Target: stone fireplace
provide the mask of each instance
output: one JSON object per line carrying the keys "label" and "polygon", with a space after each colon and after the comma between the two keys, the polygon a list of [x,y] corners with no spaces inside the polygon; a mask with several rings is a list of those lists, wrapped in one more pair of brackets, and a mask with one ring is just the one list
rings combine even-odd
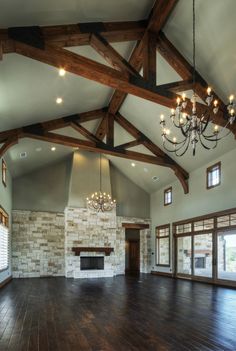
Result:
{"label": "stone fireplace", "polygon": [[[117,267],[118,263],[117,252],[118,244],[116,240],[116,215],[115,210],[108,213],[97,213],[84,208],[70,208],[65,209],[65,250],[66,254],[65,261],[65,273],[67,277],[80,278],[84,278],[88,277],[92,278],[99,277],[111,277],[117,274]],[[81,269],[81,257],[102,257],[104,261],[104,269]],[[106,253],[106,248],[110,248],[112,252],[110,252],[108,256]],[[79,249],[79,254],[76,253],[76,248]]]}
{"label": "stone fireplace", "polygon": [[[122,222],[139,223],[150,224],[150,221],[141,219],[124,217],[117,217],[115,210],[107,213],[97,213],[86,208],[76,208],[68,207],[65,211],[65,276],[71,278],[84,278],[111,277],[120,274],[124,274],[125,270],[125,228],[122,227]],[[150,229],[145,229],[140,231],[140,271],[146,273],[150,271],[151,251],[151,238]],[[104,257],[104,269],[81,269],[81,257]]]}
{"label": "stone fireplace", "polygon": [[[13,216],[12,235],[13,239],[12,250],[12,272],[14,278],[19,278],[53,276],[65,276],[69,278],[86,278],[111,277],[125,273],[125,229],[121,223],[136,223],[151,224],[150,220],[137,218],[116,216],[115,210],[108,213],[97,213],[84,208],[67,207],[64,213],[57,213],[17,210],[13,211]],[[150,272],[151,264],[151,229],[145,229],[140,231],[140,272],[146,273]],[[81,257],[101,257],[104,261],[104,269],[81,269]],[[77,253],[73,250],[77,249]]]}

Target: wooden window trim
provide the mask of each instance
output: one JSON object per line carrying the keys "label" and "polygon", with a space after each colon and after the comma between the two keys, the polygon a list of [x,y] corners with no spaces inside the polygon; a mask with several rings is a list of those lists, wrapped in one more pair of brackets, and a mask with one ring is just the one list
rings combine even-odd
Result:
{"label": "wooden window trim", "polygon": [[[156,253],[156,266],[163,267],[170,267],[170,258],[171,252],[170,241],[170,224],[166,224],[166,225],[157,226],[155,231],[156,235],[156,251],[157,249],[157,239],[158,241],[158,263],[157,260],[157,250]],[[160,239],[164,239],[162,238],[169,238],[168,242],[169,244],[169,257],[168,264],[163,264],[159,263],[160,261]],[[160,229],[168,229],[169,233],[169,235],[161,236],[160,236],[157,234]]]}
{"label": "wooden window trim", "polygon": [[[196,281],[209,282],[210,284],[221,285],[232,287],[236,287],[236,281],[229,281],[219,278],[216,271],[218,262],[217,263],[216,250],[214,253],[214,247],[217,251],[217,239],[219,233],[224,232],[236,230],[236,225],[232,225],[224,227],[217,227],[217,218],[223,216],[229,216],[236,213],[236,208],[232,208],[221,211],[214,212],[209,214],[196,217],[190,218],[172,223],[172,230],[174,241],[173,240],[174,256],[174,277],[177,278],[191,280]],[[192,252],[194,252],[194,247],[193,249],[194,241],[192,238],[200,234],[208,234],[212,232],[213,248],[213,254],[212,261],[213,265],[212,267],[213,271],[212,278],[207,277],[203,277],[194,275],[194,269],[192,274],[186,274],[178,272],[178,265],[177,261],[178,257],[178,239],[182,237],[191,237],[192,244]],[[194,222],[208,219],[213,219],[214,227],[211,229],[204,229],[200,231],[194,231]],[[177,234],[176,226],[185,224],[187,223],[191,223],[192,232]],[[192,263],[193,261],[193,255],[192,257]]]}
{"label": "wooden window trim", "polygon": [[[208,190],[216,187],[221,185],[221,161],[218,162],[214,164],[215,165],[209,166],[206,170],[206,189]],[[212,170],[214,168],[218,166],[219,168],[219,182],[218,184],[209,186],[208,181],[208,175]]]}
{"label": "wooden window trim", "polygon": [[[0,206],[0,224],[8,228],[9,231],[9,216],[8,214],[2,206]],[[9,251],[8,253],[8,263],[7,267],[1,270],[0,269],[0,273],[1,273],[8,270],[9,268]],[[5,223],[7,224],[3,224],[2,217],[4,216],[6,221]],[[8,238],[8,248],[9,246],[9,236]]]}
{"label": "wooden window trim", "polygon": [[[171,205],[173,200],[173,196],[172,187],[169,187],[165,189],[164,192],[164,206],[166,206]],[[165,196],[167,192],[171,192],[171,202],[167,203],[166,203],[165,199],[166,201],[166,196]]]}
{"label": "wooden window trim", "polygon": [[[2,206],[0,206],[0,224],[4,225],[5,227],[9,228],[9,216],[8,214]],[[2,217],[5,217],[6,224],[3,223]]]}
{"label": "wooden window trim", "polygon": [[[7,170],[6,161],[5,163],[4,159],[2,159],[2,182],[5,188],[7,186],[6,182]],[[5,181],[4,179],[5,177]]]}

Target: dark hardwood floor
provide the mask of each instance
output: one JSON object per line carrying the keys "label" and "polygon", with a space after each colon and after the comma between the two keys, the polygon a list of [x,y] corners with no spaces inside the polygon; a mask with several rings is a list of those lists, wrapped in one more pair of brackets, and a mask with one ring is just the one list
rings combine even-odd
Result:
{"label": "dark hardwood floor", "polygon": [[148,275],[140,275],[140,277],[132,276],[119,276],[115,278],[84,280],[68,280],[63,278],[14,280],[0,291],[0,350],[34,351],[43,350],[62,351],[77,350],[116,350],[120,351],[137,350],[183,351],[187,350],[216,351],[236,350],[236,290],[204,284]]}

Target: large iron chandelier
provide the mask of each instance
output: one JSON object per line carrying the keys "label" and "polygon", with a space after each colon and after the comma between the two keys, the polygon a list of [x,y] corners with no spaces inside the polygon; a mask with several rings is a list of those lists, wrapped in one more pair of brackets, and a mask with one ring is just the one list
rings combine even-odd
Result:
{"label": "large iron chandelier", "polygon": [[197,110],[197,96],[195,93],[196,68],[195,59],[195,0],[193,0],[193,94],[191,100],[192,105],[190,114],[188,114],[186,109],[188,102],[184,93],[176,100],[177,104],[176,108],[171,109],[171,113],[170,118],[174,126],[179,129],[183,137],[181,141],[177,141],[176,137],[170,138],[171,131],[166,126],[165,118],[163,114],[160,117],[161,121],[163,146],[166,151],[175,153],[176,156],[183,156],[190,146],[192,146],[194,156],[196,152],[196,148],[198,141],[206,150],[214,149],[217,145],[218,141],[229,134],[230,130],[227,131],[227,127],[233,123],[235,119],[235,104],[233,94],[229,98],[229,102],[227,106],[227,117],[225,125],[222,129],[218,125],[214,125],[212,133],[208,134],[207,128],[211,120],[211,112],[215,115],[219,112],[219,102],[215,99],[211,88],[208,86],[206,93],[206,111],[200,114]]}
{"label": "large iron chandelier", "polygon": [[112,200],[111,195],[105,192],[102,192],[102,181],[101,162],[101,155],[100,153],[99,168],[99,185],[100,183],[99,191],[94,193],[89,197],[87,199],[87,207],[98,212],[101,212],[110,211],[114,208],[116,204],[116,200]]}

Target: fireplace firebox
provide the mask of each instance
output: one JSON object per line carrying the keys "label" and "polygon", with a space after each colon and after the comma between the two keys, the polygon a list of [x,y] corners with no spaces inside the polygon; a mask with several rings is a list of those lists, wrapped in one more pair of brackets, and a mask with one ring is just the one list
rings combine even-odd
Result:
{"label": "fireplace firebox", "polygon": [[104,257],[102,256],[96,257],[98,256],[83,256],[81,257],[80,258],[80,269],[83,270],[104,270]]}

